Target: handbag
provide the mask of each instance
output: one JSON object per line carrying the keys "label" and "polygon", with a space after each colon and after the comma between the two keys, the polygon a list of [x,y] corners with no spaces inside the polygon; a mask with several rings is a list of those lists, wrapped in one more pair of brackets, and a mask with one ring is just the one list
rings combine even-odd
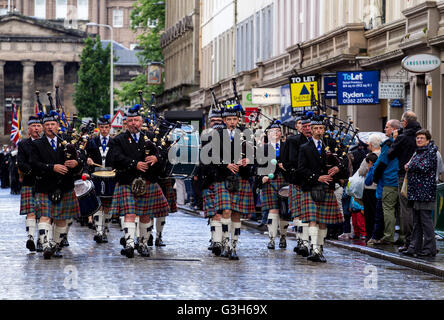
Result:
{"label": "handbag", "polygon": [[236,175],[237,176],[228,176],[225,181],[225,188],[230,192],[239,192],[240,190],[240,177]]}
{"label": "handbag", "polygon": [[55,191],[48,194],[48,197],[50,201],[54,204],[57,204],[61,202],[62,198],[62,191],[60,189],[56,189]]}
{"label": "handbag", "polygon": [[139,178],[134,179],[132,183],[131,188],[133,195],[137,197],[140,197],[145,195],[147,191],[146,187],[146,183],[145,180],[139,177]]}
{"label": "handbag", "polygon": [[318,185],[314,186],[311,191],[311,196],[313,201],[318,202],[323,202],[325,198],[326,192],[326,187],[328,187],[321,184]]}
{"label": "handbag", "polygon": [[404,178],[404,179],[401,190],[401,195],[406,198],[408,198],[408,174],[406,174]]}

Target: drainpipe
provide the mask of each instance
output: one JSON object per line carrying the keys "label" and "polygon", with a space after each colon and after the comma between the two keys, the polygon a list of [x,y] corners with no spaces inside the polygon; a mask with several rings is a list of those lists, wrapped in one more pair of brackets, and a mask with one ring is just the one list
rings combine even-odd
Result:
{"label": "drainpipe", "polygon": [[233,77],[235,76],[235,72],[236,68],[235,68],[237,60],[236,53],[237,45],[236,47],[237,39],[237,35],[236,31],[238,16],[238,0],[233,0],[234,4],[234,17],[233,36],[233,56],[232,73]]}

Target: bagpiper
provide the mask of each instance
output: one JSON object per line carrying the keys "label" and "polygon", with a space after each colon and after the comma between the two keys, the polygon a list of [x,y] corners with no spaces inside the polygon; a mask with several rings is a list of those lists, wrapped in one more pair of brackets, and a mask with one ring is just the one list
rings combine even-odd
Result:
{"label": "bagpiper", "polygon": [[37,248],[35,242],[35,236],[37,223],[36,216],[36,211],[34,194],[35,178],[35,174],[32,168],[31,162],[32,142],[35,140],[40,139],[42,132],[42,126],[41,119],[37,116],[30,116],[28,122],[28,134],[29,138],[25,139],[18,143],[17,167],[20,171],[21,181],[22,183],[20,209],[20,215],[26,215],[26,231],[28,235],[28,239],[26,243],[26,248],[33,252],[35,251],[40,252],[42,251],[42,244],[37,240]]}
{"label": "bagpiper", "polygon": [[113,149],[113,167],[117,170],[116,179],[118,183],[113,200],[111,214],[118,214],[125,217],[123,226],[124,234],[123,249],[120,253],[129,258],[134,258],[136,230],[135,219],[139,217],[140,242],[138,246],[138,251],[142,257],[150,257],[148,243],[153,227],[153,218],[155,214],[168,214],[169,208],[168,203],[158,183],[158,149],[141,130],[143,120],[140,114],[140,105],[135,105],[127,114],[127,131],[114,138]]}
{"label": "bagpiper", "polygon": [[[60,135],[56,135],[59,129],[59,120],[57,112],[53,110],[43,117],[43,129],[44,133],[43,137],[37,140],[33,141],[33,145],[31,159],[32,168],[36,175],[35,194],[38,210],[37,210],[39,221],[38,227],[39,231],[39,239],[42,244],[44,258],[49,259],[53,256],[58,258],[62,257],[61,250],[61,242],[68,232],[67,220],[75,218],[80,215],[80,207],[74,189],[74,176],[78,175],[82,168],[78,163],[76,150],[66,150],[66,143]],[[51,218],[54,222],[53,241],[50,241],[49,233],[51,228]]]}
{"label": "bagpiper", "polygon": [[324,119],[319,116],[312,117],[311,126],[312,138],[305,144],[300,147],[298,158],[298,172],[301,176],[301,187],[302,191],[300,208],[301,212],[301,219],[303,223],[309,223],[308,233],[311,240],[311,253],[307,259],[314,262],[327,262],[323,254],[324,240],[327,234],[327,224],[334,224],[343,222],[343,216],[339,209],[335,194],[335,183],[340,177],[347,176],[346,166],[340,162],[331,162],[328,154],[330,148],[336,148],[336,145],[331,144],[331,139],[325,139],[325,128]]}

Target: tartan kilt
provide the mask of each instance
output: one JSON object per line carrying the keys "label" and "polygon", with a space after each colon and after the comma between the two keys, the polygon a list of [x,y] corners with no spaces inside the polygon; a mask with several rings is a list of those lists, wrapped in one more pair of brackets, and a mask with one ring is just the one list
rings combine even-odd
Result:
{"label": "tartan kilt", "polygon": [[279,201],[278,194],[281,188],[286,185],[284,178],[280,172],[276,177],[267,184],[263,185],[262,190],[262,210],[266,210],[268,211],[274,209],[279,209]]}
{"label": "tartan kilt", "polygon": [[20,215],[28,215],[30,214],[35,215],[36,213],[36,207],[35,196],[34,198],[32,187],[28,186],[23,186],[21,190],[20,211]]}
{"label": "tartan kilt", "polygon": [[100,197],[100,200],[103,208],[110,209],[112,204],[113,198],[107,197],[106,198]]}
{"label": "tartan kilt", "polygon": [[202,192],[203,203],[204,215],[205,218],[210,218],[214,217],[217,213],[215,209],[215,191],[213,183],[208,189],[204,189]]}
{"label": "tartan kilt", "polygon": [[45,217],[52,218],[56,220],[65,220],[72,219],[80,217],[80,208],[78,200],[74,190],[64,193],[61,202],[57,204],[53,204],[49,199],[48,194],[41,193],[37,193],[35,197],[37,212],[37,218]]}
{"label": "tartan kilt", "polygon": [[326,190],[325,200],[322,202],[313,202],[310,192],[302,192],[301,197],[301,214],[300,218],[304,223],[315,222],[319,224],[335,224],[345,222],[342,213],[340,212],[337,200],[333,190]]}
{"label": "tartan kilt", "polygon": [[243,215],[251,216],[251,214],[255,212],[255,207],[253,195],[252,190],[250,184],[248,180],[240,179],[240,191],[236,193],[229,192],[225,187],[225,182],[217,182],[214,184],[215,196],[214,202],[216,207],[214,208],[216,212],[226,210],[230,210],[234,212],[237,212]]}
{"label": "tartan kilt", "polygon": [[292,215],[292,219],[299,218],[301,214],[301,206],[300,208],[301,202],[302,191],[300,187],[301,186],[294,185],[290,185],[289,205],[289,209]]}
{"label": "tartan kilt", "polygon": [[171,179],[161,179],[159,183],[159,185],[161,188],[164,195],[168,202],[170,208],[170,212],[176,212],[178,211],[177,206],[177,198],[176,193],[173,187],[173,180]]}
{"label": "tartan kilt", "polygon": [[133,214],[140,216],[163,217],[168,216],[169,210],[168,203],[159,185],[155,183],[146,182],[147,191],[145,195],[141,197],[135,197],[131,190],[131,185],[121,185],[117,184],[114,195],[111,210],[109,214],[124,216],[127,214]]}

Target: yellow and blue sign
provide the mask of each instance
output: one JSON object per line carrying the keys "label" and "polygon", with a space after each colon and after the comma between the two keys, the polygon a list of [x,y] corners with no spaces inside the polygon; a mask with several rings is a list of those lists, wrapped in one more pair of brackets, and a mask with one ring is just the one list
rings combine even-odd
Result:
{"label": "yellow and blue sign", "polygon": [[292,108],[303,108],[312,106],[312,99],[314,94],[314,99],[318,100],[318,82],[316,76],[294,76],[290,77],[290,81],[291,101]]}
{"label": "yellow and blue sign", "polygon": [[364,105],[379,104],[379,91],[380,71],[353,71],[349,72],[337,72],[337,101],[338,105]]}

